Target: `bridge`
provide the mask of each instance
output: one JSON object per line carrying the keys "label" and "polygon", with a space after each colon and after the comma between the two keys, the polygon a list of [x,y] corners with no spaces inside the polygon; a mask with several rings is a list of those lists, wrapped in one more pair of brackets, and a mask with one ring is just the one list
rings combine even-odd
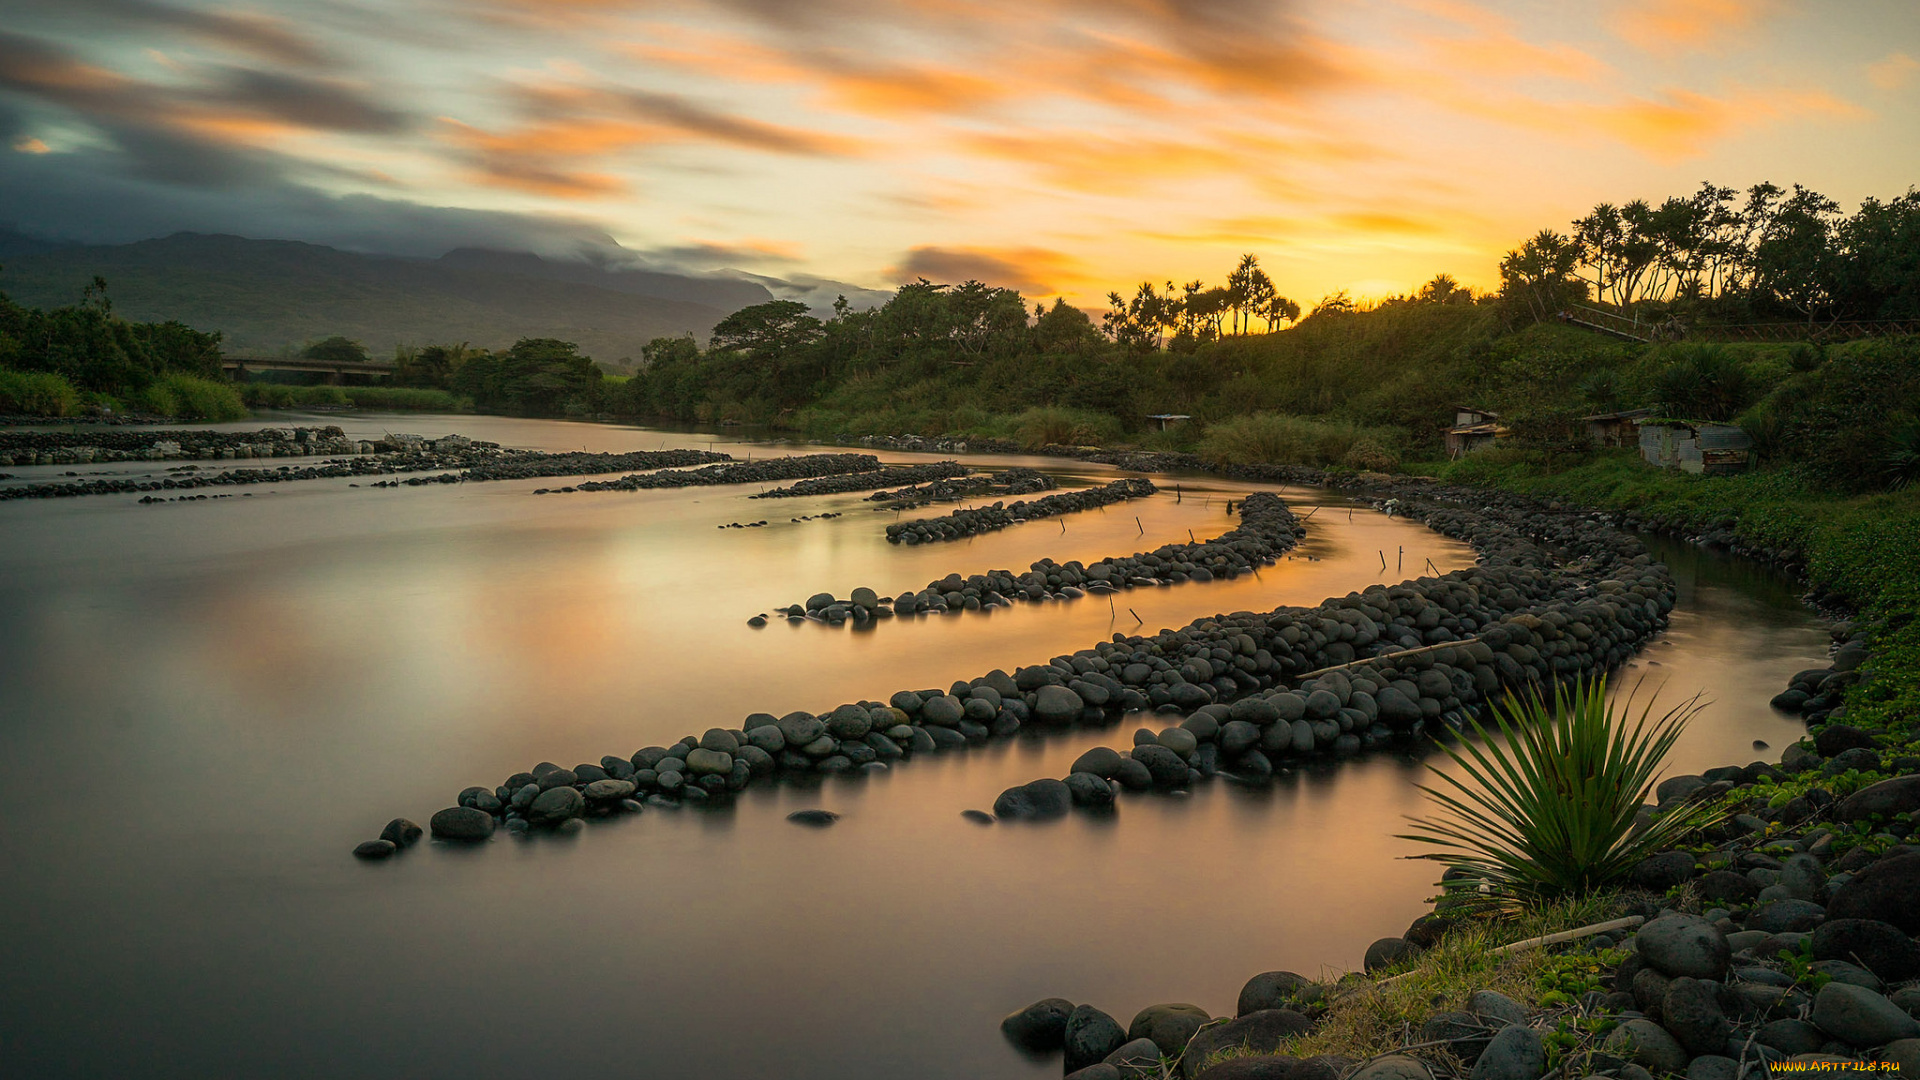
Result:
{"label": "bridge", "polygon": [[222,369],[234,382],[245,381],[251,371],[286,371],[324,374],[328,385],[338,385],[343,375],[354,374],[365,375],[373,379],[392,376],[395,366],[390,362],[327,361],[296,357],[243,357],[227,356],[222,361]]}

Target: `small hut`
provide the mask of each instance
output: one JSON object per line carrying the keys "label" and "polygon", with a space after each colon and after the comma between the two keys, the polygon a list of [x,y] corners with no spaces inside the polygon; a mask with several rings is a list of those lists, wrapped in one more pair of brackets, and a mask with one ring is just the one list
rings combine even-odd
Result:
{"label": "small hut", "polygon": [[1192,418],[1187,414],[1149,414],[1146,418],[1155,424],[1156,430],[1164,432],[1185,423]]}
{"label": "small hut", "polygon": [[1450,459],[1454,459],[1495,445],[1498,440],[1512,436],[1511,430],[1500,424],[1498,414],[1488,410],[1461,406],[1457,406],[1454,424],[1445,434],[1445,447]]}
{"label": "small hut", "polygon": [[1730,424],[1675,420],[1642,421],[1639,427],[1638,443],[1642,457],[1649,462],[1664,468],[1674,468],[1694,474],[1715,475],[1743,472],[1750,464],[1752,440],[1741,428]]}
{"label": "small hut", "polygon": [[1651,415],[1652,410],[1645,408],[1604,413],[1581,418],[1587,425],[1591,441],[1595,447],[1631,447],[1639,445],[1639,429],[1641,422]]}

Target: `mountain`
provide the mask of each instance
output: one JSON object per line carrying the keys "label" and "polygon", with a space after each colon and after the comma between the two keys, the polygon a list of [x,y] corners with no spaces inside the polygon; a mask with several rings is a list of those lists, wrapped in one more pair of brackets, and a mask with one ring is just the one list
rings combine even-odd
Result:
{"label": "mountain", "polygon": [[375,357],[389,356],[396,345],[463,342],[487,348],[503,348],[523,337],[555,337],[579,343],[583,352],[611,366],[638,359],[643,345],[652,338],[692,333],[703,342],[714,323],[736,309],[774,298],[764,285],[734,277],[695,276],[549,260],[531,254],[459,249],[433,260],[359,254],[301,242],[186,233],[117,246],[55,245],[0,230],[0,291],[26,306],[53,307],[78,302],[82,288],[96,275],[106,278],[115,313],[135,321],[176,320],[225,335],[229,354],[277,354],[337,333],[362,342]]}

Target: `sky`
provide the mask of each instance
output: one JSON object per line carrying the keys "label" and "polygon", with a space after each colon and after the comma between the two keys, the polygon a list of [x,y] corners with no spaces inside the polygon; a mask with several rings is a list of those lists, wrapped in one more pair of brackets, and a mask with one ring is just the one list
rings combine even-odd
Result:
{"label": "sky", "polygon": [[695,271],[723,269],[888,288],[913,279],[980,280],[1092,306],[1145,280],[1220,282],[1242,253],[1256,253],[1283,293],[1304,304],[1342,287],[1363,298],[1410,291],[1439,271],[1478,287],[1496,284],[1499,255],[1542,227],[1562,227],[1596,203],[1690,193],[1701,184],[1803,183],[1852,206],[1920,184],[1920,3],[1909,0],[874,0],[8,0],[0,31],[0,224],[45,237],[116,243],[186,230],[305,240],[364,251],[433,257],[456,246],[499,247]]}

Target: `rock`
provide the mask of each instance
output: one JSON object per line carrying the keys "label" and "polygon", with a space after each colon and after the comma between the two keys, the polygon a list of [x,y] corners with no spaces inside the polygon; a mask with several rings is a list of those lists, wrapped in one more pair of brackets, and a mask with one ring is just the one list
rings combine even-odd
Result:
{"label": "rock", "polygon": [[1067,1022],[1074,1008],[1073,1003],[1061,998],[1047,998],[1036,1002],[1005,1017],[1001,1024],[1002,1033],[1011,1041],[1025,1049],[1042,1052],[1059,1049],[1063,1046]]}
{"label": "rock", "polygon": [[537,825],[557,826],[570,819],[578,817],[584,808],[585,800],[581,792],[571,787],[561,787],[547,790],[537,797],[528,809],[527,819]]}
{"label": "rock", "polygon": [[1537,1080],[1546,1072],[1547,1062],[1546,1048],[1539,1032],[1522,1024],[1510,1024],[1500,1030],[1481,1054],[1471,1070],[1471,1080]]}
{"label": "rock", "polygon": [[712,775],[717,776],[725,776],[732,771],[733,759],[732,753],[699,748],[688,751],[686,759],[688,773],[695,777]]}
{"label": "rock", "polygon": [[1878,993],[1884,990],[1885,982],[1866,969],[1844,960],[1816,960],[1810,966],[1811,971],[1825,975],[1833,981],[1849,983]]}
{"label": "rock", "polygon": [[1883,995],[1859,986],[1835,981],[1823,986],[1815,995],[1811,1022],[1829,1036],[1856,1047],[1873,1047],[1901,1039],[1920,1038],[1920,1022],[1896,1006]]}
{"label": "rock", "polygon": [[1795,899],[1779,899],[1756,907],[1749,915],[1744,924],[1746,929],[1774,933],[1811,931],[1824,920],[1826,912],[1821,906],[1808,901]]}
{"label": "rock", "polygon": [[1037,689],[1033,711],[1035,718],[1043,723],[1060,724],[1071,723],[1079,717],[1085,706],[1082,698],[1072,690],[1064,686],[1044,685]]}
{"label": "rock", "polygon": [[815,808],[793,811],[787,815],[787,820],[794,823],[814,827],[823,827],[831,825],[839,820],[840,814],[828,810]]}
{"label": "rock", "polygon": [[1181,1065],[1183,1075],[1191,1079],[1202,1069],[1213,1054],[1231,1048],[1246,1048],[1261,1054],[1270,1054],[1286,1041],[1307,1033],[1312,1025],[1305,1015],[1289,1009],[1264,1009],[1245,1013],[1235,1020],[1201,1029],[1189,1041],[1183,1053]]}
{"label": "rock", "polygon": [[1365,1066],[1346,1080],[1432,1080],[1432,1075],[1425,1065],[1417,1059],[1406,1055],[1390,1055],[1378,1059]]}
{"label": "rock", "polygon": [[497,825],[492,815],[470,807],[450,807],[434,813],[428,826],[434,839],[454,841],[479,841],[489,839]]}
{"label": "rock", "polygon": [[1087,773],[1105,779],[1113,779],[1121,768],[1124,760],[1118,752],[1109,747],[1095,747],[1080,755],[1071,766],[1070,773]]}
{"label": "rock", "polygon": [[1650,1020],[1637,1018],[1625,1021],[1606,1038],[1602,1046],[1606,1052],[1638,1064],[1656,1075],[1684,1071],[1689,1060],[1687,1052],[1671,1034]]}
{"label": "rock", "polygon": [[1085,807],[1100,807],[1112,805],[1115,800],[1114,788],[1105,780],[1091,773],[1085,772],[1072,772],[1065,781],[1074,805]]}
{"label": "rock", "polygon": [[1202,1025],[1207,1024],[1212,1018],[1208,1012],[1194,1005],[1182,1003],[1172,1003],[1149,1006],[1137,1013],[1127,1031],[1128,1040],[1146,1039],[1151,1041],[1163,1055],[1170,1057],[1179,1055]]}
{"label": "rock", "polygon": [[1442,1011],[1429,1016],[1420,1029],[1416,1041],[1426,1043],[1446,1042],[1448,1051],[1470,1066],[1489,1043],[1491,1034],[1479,1018],[1469,1013],[1460,1011]]}
{"label": "rock", "polygon": [[1125,1080],[1127,1074],[1115,1065],[1102,1061],[1068,1074],[1065,1080]]}
{"label": "rock", "polygon": [[380,834],[380,839],[386,840],[398,847],[410,846],[421,838],[423,831],[420,826],[406,818],[395,818],[384,827]]}
{"label": "rock", "polygon": [[1740,1080],[1741,1073],[1740,1062],[1736,1059],[1716,1054],[1708,1054],[1697,1057],[1689,1063],[1686,1075],[1688,1080]]}
{"label": "rock", "polygon": [[1490,1027],[1527,1023],[1529,1016],[1527,1008],[1511,998],[1497,992],[1482,990],[1470,995],[1467,1002],[1467,1011],[1487,1022]]}
{"label": "rock", "polygon": [[1920,854],[1903,854],[1883,858],[1861,870],[1835,892],[1827,909],[1828,918],[1867,919],[1890,923],[1909,935],[1920,936],[1920,905],[1913,898],[1920,895]]}
{"label": "rock", "polygon": [[1890,820],[1895,814],[1920,812],[1920,773],[1888,779],[1868,786],[1841,800],[1834,810],[1834,815],[1838,820],[1850,823],[1877,815]]}
{"label": "rock", "polygon": [[1826,1036],[1811,1023],[1798,1019],[1778,1019],[1763,1025],[1755,1032],[1754,1041],[1788,1055],[1815,1052],[1826,1042]]}
{"label": "rock", "polygon": [[1726,972],[1731,954],[1726,938],[1720,929],[1698,917],[1686,915],[1671,915],[1656,919],[1641,926],[1636,937],[1637,950],[1646,963],[1668,977],[1689,977],[1701,979],[1718,979]]}
{"label": "rock", "polygon": [[590,802],[602,803],[617,802],[627,798],[635,793],[637,787],[632,781],[615,779],[596,780],[587,785],[582,794]]}
{"label": "rock", "polygon": [[1310,979],[1290,971],[1271,971],[1256,975],[1243,986],[1238,999],[1237,1016],[1244,1016],[1260,1011],[1278,1008],[1293,1001],[1301,989],[1313,985]]}
{"label": "rock", "polygon": [[976,824],[985,825],[994,824],[995,820],[993,816],[987,812],[975,809],[967,809],[960,812],[962,818]]}
{"label": "rock", "polygon": [[1146,1038],[1131,1039],[1104,1059],[1104,1063],[1116,1067],[1122,1077],[1137,1076],[1151,1067],[1157,1074],[1161,1058],[1160,1048],[1151,1040]]}
{"label": "rock", "polygon": [[1371,974],[1391,967],[1418,954],[1419,950],[1403,938],[1397,937],[1380,938],[1372,943],[1366,951],[1363,962],[1366,973]]}
{"label": "rock", "polygon": [[738,753],[740,746],[738,739],[727,729],[711,728],[704,733],[700,741],[700,748],[732,755]]}
{"label": "rock", "polygon": [[353,855],[359,858],[369,860],[382,860],[390,857],[398,850],[397,845],[386,839],[375,839],[362,842],[353,849]]}
{"label": "rock", "polygon": [[1040,820],[1060,817],[1068,812],[1073,803],[1071,791],[1065,782],[1055,779],[1039,779],[1026,784],[1007,789],[994,802],[994,812],[997,818],[1017,820]]}
{"label": "rock", "polygon": [[1661,1002],[1660,1023],[1692,1055],[1708,1054],[1723,1049],[1733,1028],[1720,1006],[1717,994],[1719,984],[1686,977],[1672,979]]}
{"label": "rock", "polygon": [[1695,875],[1696,865],[1694,856],[1688,852],[1671,851],[1654,855],[1638,863],[1632,872],[1632,877],[1635,884],[1650,891],[1662,893],[1691,879]]}
{"label": "rock", "polygon": [[1901,982],[1920,974],[1920,948],[1908,935],[1892,924],[1874,919],[1830,919],[1814,931],[1812,937],[1813,956],[1818,960],[1842,960],[1857,963],[1887,982]]}
{"label": "rock", "polygon": [[1063,1032],[1063,1045],[1065,1053],[1065,1072],[1070,1073],[1101,1061],[1128,1041],[1126,1033],[1112,1017],[1093,1006],[1084,1004],[1078,1006],[1070,1013]]}
{"label": "rock", "polygon": [[1909,1077],[1920,1076],[1920,1039],[1903,1039],[1897,1040],[1882,1047],[1879,1055],[1880,1060],[1895,1067],[1894,1076]]}
{"label": "rock", "polygon": [[1131,753],[1134,761],[1145,766],[1150,774],[1153,786],[1164,788],[1181,786],[1186,783],[1189,771],[1184,761],[1174,752],[1156,743],[1135,746]]}
{"label": "rock", "polygon": [[1792,898],[1804,901],[1814,901],[1820,896],[1827,877],[1819,860],[1810,854],[1798,853],[1785,858],[1779,884],[1787,888]]}
{"label": "rock", "polygon": [[1190,758],[1198,746],[1197,739],[1191,731],[1176,727],[1160,732],[1157,737],[1158,744],[1171,750],[1183,758]]}
{"label": "rock", "polygon": [[1831,758],[1852,749],[1873,749],[1876,744],[1871,734],[1859,728],[1839,723],[1824,723],[1813,732],[1815,749],[1821,756]]}
{"label": "rock", "polygon": [[1151,770],[1143,763],[1132,758],[1127,758],[1122,762],[1113,779],[1121,786],[1129,790],[1142,791],[1150,789],[1154,786],[1154,776]]}
{"label": "rock", "polygon": [[1281,1055],[1266,1055],[1234,1058],[1204,1068],[1196,1074],[1187,1074],[1191,1080],[1337,1080],[1337,1073],[1310,1061]]}

